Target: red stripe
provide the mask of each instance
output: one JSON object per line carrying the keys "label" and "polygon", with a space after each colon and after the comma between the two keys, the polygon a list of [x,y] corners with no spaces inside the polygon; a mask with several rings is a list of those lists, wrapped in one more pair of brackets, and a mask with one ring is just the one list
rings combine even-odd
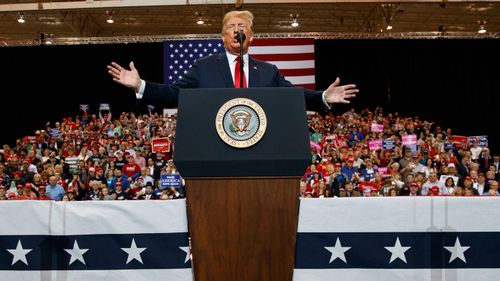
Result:
{"label": "red stripe", "polygon": [[267,46],[298,45],[313,45],[314,43],[314,39],[312,38],[255,38],[252,42],[253,47],[254,46]]}
{"label": "red stripe", "polygon": [[286,77],[291,76],[302,76],[315,75],[315,72],[313,68],[307,68],[303,69],[280,69],[280,73],[284,76]]}
{"label": "red stripe", "polygon": [[312,90],[315,90],[315,84],[296,84],[293,86],[300,87],[301,87]]}
{"label": "red stripe", "polygon": [[254,58],[259,60],[268,61],[287,61],[308,60],[314,60],[314,53],[294,53],[290,54],[266,54],[250,55]]}

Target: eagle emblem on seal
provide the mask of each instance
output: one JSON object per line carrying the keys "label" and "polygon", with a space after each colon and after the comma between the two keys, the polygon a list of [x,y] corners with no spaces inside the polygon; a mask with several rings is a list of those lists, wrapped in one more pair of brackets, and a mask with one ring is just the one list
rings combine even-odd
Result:
{"label": "eagle emblem on seal", "polygon": [[243,110],[238,110],[230,114],[231,119],[232,121],[230,127],[231,131],[241,136],[247,134],[248,132],[251,128],[248,128],[249,125],[252,118],[252,114],[250,112]]}

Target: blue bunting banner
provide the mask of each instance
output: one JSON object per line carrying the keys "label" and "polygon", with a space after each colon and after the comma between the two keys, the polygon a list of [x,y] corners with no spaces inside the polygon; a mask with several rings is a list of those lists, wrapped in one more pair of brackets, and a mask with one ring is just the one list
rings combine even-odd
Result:
{"label": "blue bunting banner", "polygon": [[0,219],[0,270],[3,280],[32,280],[36,281],[51,280],[110,280],[114,281],[133,280],[164,280],[187,281],[193,281],[190,256],[185,200],[166,201],[87,202],[13,201],[5,201],[0,204],[0,210],[3,215]]}
{"label": "blue bunting banner", "polygon": [[394,198],[307,199],[301,199],[295,262],[294,281],[324,280],[329,281],[354,280],[358,281],[417,280],[431,281],[438,280],[496,280],[500,270],[500,244],[491,242],[500,240],[500,223],[496,220],[492,220],[500,215],[498,198],[420,197]]}

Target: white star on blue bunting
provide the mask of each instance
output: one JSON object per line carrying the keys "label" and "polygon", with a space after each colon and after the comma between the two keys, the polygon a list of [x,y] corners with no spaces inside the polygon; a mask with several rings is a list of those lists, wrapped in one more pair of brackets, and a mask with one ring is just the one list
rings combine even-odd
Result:
{"label": "white star on blue bunting", "polygon": [[148,248],[137,248],[137,246],[135,240],[136,239],[132,239],[131,246],[128,248],[120,248],[128,254],[127,260],[126,263],[127,264],[133,260],[135,259],[136,260],[142,264],[143,264],[143,262],[140,254]]}
{"label": "white star on blue bunting", "polygon": [[389,246],[385,247],[384,248],[391,252],[391,257],[389,263],[391,263],[395,260],[399,258],[400,259],[405,263],[407,263],[405,252],[409,250],[411,247],[402,246],[400,242],[399,237],[397,237],[396,241],[394,246],[390,247]]}
{"label": "white star on blue bunting", "polygon": [[20,240],[19,239],[17,244],[16,249],[7,249],[7,251],[13,255],[12,265],[14,265],[16,262],[21,261],[25,264],[28,265],[28,262],[26,256],[28,253],[32,251],[32,249],[24,249]]}
{"label": "white star on blue bunting", "polygon": [[64,249],[67,253],[71,255],[70,262],[69,260],[69,265],[78,260],[79,261],[85,265],[86,265],[85,261],[83,257],[83,253],[84,254],[90,249],[80,249],[77,240],[75,240],[72,249]]}

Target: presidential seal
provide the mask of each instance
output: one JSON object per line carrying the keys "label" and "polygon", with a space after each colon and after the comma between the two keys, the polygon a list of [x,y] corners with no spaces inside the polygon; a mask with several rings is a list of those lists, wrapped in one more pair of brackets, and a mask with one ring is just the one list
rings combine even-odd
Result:
{"label": "presidential seal", "polygon": [[227,144],[233,147],[240,148],[247,148],[259,142],[265,133],[267,126],[266,114],[259,104],[252,100],[245,98],[235,98],[223,104],[217,113],[215,121],[215,127],[220,138]]}

